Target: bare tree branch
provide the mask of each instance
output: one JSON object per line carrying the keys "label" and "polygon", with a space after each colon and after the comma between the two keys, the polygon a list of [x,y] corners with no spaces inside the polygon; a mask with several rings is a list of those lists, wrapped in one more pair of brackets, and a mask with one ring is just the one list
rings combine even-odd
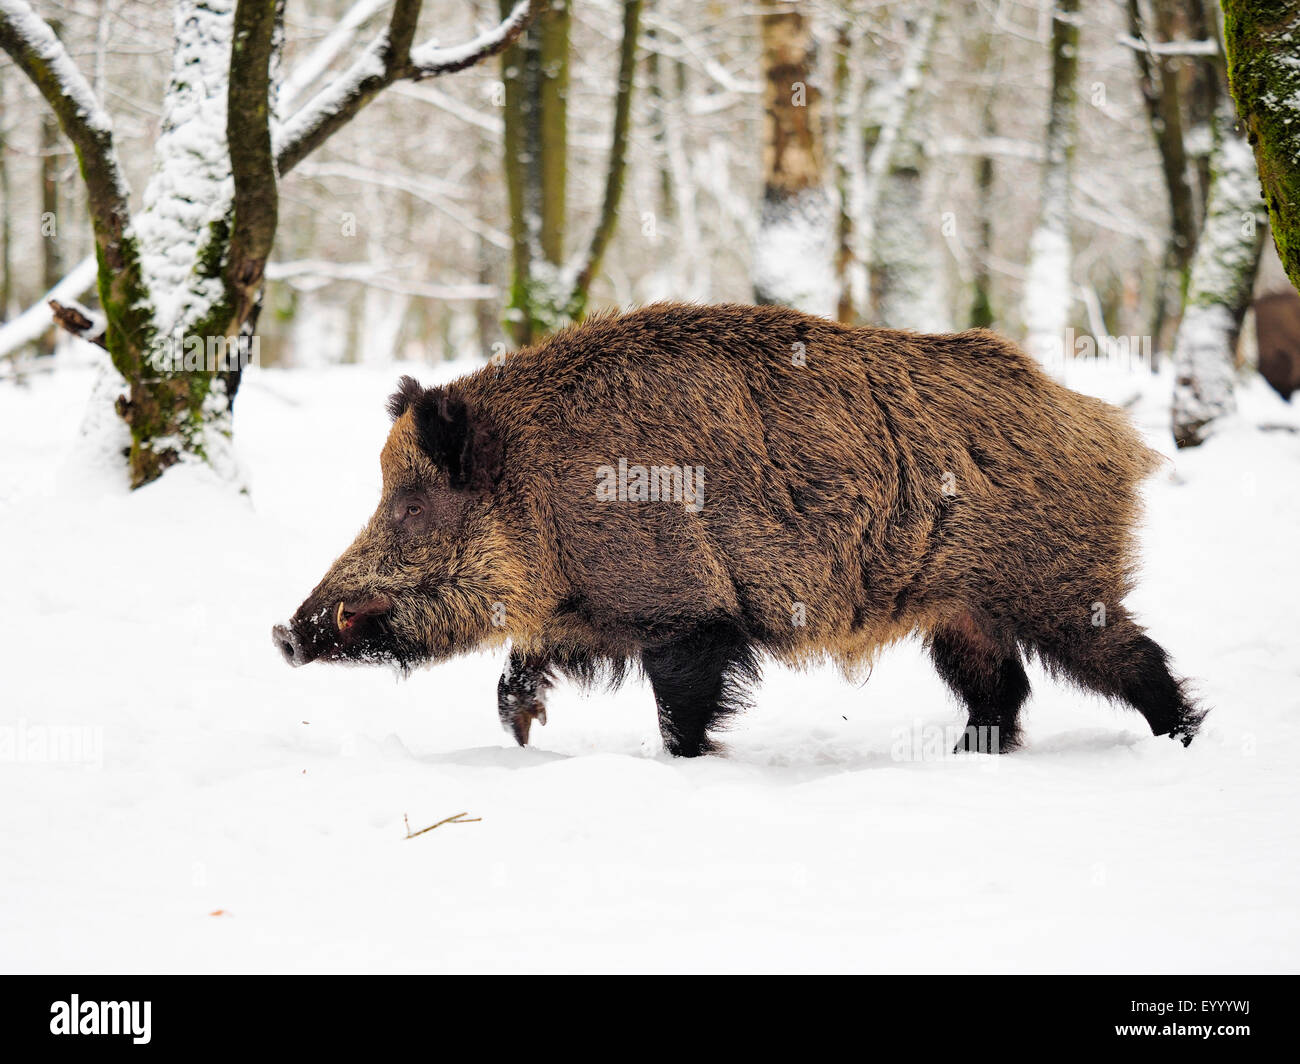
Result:
{"label": "bare tree branch", "polygon": [[74,146],[88,190],[91,216],[99,253],[110,274],[124,270],[129,266],[122,241],[129,219],[129,190],[118,161],[114,145],[111,122],[84,76],[72,61],[55,33],[25,0],[0,0],[0,45],[36,86],[55,114],[63,132]]}
{"label": "bare tree branch", "polygon": [[523,32],[549,0],[520,0],[505,19],[494,28],[461,45],[446,47],[440,47],[431,42],[411,50],[409,58],[411,68],[401,76],[417,81],[463,70],[503,51]]}
{"label": "bare tree branch", "polygon": [[86,308],[74,302],[64,303],[51,299],[48,304],[55,322],[68,332],[83,339],[101,348],[106,349],[106,319],[95,320]]}
{"label": "bare tree branch", "polygon": [[279,174],[284,175],[347,123],[382,90],[398,80],[418,80],[462,70],[509,47],[539,12],[547,0],[520,0],[508,17],[494,28],[461,45],[441,49],[431,43],[411,48],[422,0],[397,0],[388,27],[342,75],[320,92],[285,124],[276,149]]}
{"label": "bare tree branch", "polygon": [[1179,57],[1195,56],[1200,57],[1217,57],[1222,53],[1218,40],[1156,41],[1148,41],[1135,35],[1121,35],[1116,38],[1117,43],[1138,52],[1154,56]]}
{"label": "bare tree branch", "polygon": [[349,69],[319,92],[284,125],[277,148],[279,174],[284,175],[321,144],[346,124],[381,91],[401,76],[409,61],[410,49],[423,0],[396,0],[387,29],[375,39]]}

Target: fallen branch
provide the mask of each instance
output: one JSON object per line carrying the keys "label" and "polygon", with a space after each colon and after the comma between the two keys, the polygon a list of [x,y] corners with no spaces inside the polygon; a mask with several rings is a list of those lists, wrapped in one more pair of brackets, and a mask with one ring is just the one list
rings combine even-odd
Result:
{"label": "fallen branch", "polygon": [[404,813],[404,822],[407,833],[405,838],[410,839],[426,833],[445,824],[454,823],[463,823],[480,822],[482,818],[467,818],[467,814],[463,812],[454,815],[416,832],[411,832],[408,819]]}

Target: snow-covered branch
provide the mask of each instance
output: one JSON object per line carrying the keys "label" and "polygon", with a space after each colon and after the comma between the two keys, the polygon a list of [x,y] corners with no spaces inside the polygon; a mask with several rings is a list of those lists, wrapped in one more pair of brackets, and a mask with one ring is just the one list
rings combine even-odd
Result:
{"label": "snow-covered branch", "polygon": [[111,121],[85,77],[73,62],[56,34],[25,0],[0,0],[0,45],[40,91],[78,155],[88,191],[92,221],[98,245],[110,270],[126,270],[122,241],[129,218],[129,191],[115,151]]}
{"label": "snow-covered branch", "polygon": [[280,102],[283,107],[290,108],[308,87],[326,72],[329,66],[355,39],[360,28],[389,4],[392,0],[357,0],[335,26],[287,76],[280,88]]}
{"label": "snow-covered branch", "polygon": [[458,46],[442,48],[431,42],[412,48],[411,43],[420,9],[420,0],[397,0],[387,30],[374,40],[344,73],[324,88],[285,123],[278,139],[276,154],[280,174],[284,175],[350,120],[383,89],[399,80],[419,80],[462,70],[507,48],[524,30],[541,9],[546,0],[520,0],[508,16],[495,27]]}
{"label": "snow-covered branch", "polygon": [[1149,41],[1128,35],[1120,35],[1116,41],[1125,47],[1155,56],[1178,57],[1212,57],[1220,55],[1220,48],[1217,40],[1178,41]]}
{"label": "snow-covered branch", "polygon": [[466,69],[484,59],[498,54],[510,45],[524,30],[545,4],[544,0],[520,0],[508,16],[495,27],[460,45],[443,48],[431,42],[410,50],[410,71],[402,76],[420,80]]}
{"label": "snow-covered branch", "polygon": [[85,258],[39,300],[17,317],[0,326],[0,358],[6,357],[28,344],[35,342],[52,326],[50,302],[69,304],[80,297],[96,283],[97,265],[94,255]]}

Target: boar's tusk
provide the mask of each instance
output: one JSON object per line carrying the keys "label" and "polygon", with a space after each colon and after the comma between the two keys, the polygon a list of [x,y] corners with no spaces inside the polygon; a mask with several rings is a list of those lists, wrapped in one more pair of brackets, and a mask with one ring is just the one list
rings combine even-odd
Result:
{"label": "boar's tusk", "polygon": [[335,616],[337,630],[341,632],[345,630],[348,623],[345,619],[344,601],[340,600],[336,607]]}

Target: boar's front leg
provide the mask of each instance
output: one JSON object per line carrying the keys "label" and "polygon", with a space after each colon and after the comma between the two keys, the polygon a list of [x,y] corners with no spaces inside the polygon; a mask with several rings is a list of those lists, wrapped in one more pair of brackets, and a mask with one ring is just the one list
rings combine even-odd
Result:
{"label": "boar's front leg", "polygon": [[545,705],[546,694],[552,683],[550,660],[546,654],[526,654],[513,650],[498,683],[498,714],[504,729],[513,735],[520,746],[527,746],[531,724],[534,719],[544,726],[547,721]]}
{"label": "boar's front leg", "polygon": [[745,685],[758,679],[757,655],[741,630],[727,621],[704,624],[681,637],[642,650],[642,662],[656,698],[661,733],[666,751],[675,756],[695,757],[718,749],[708,730],[724,722],[727,717],[745,707]]}

